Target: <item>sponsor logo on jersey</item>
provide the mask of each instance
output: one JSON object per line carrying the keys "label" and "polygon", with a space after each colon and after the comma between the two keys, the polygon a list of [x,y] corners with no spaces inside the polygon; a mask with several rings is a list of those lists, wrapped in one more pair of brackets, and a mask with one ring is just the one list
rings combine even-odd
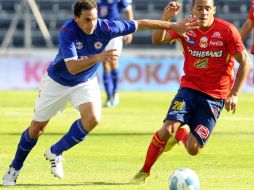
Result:
{"label": "sponsor logo on jersey", "polygon": [[189,36],[196,37],[196,33],[193,31],[189,31],[185,33],[187,34],[185,35]]}
{"label": "sponsor logo on jersey", "polygon": [[206,37],[201,37],[199,45],[201,48],[206,48],[208,45],[208,38]]}
{"label": "sponsor logo on jersey", "polygon": [[221,57],[223,56],[223,52],[222,50],[218,51],[197,51],[189,49],[188,50],[188,51],[192,56],[200,58],[209,57],[214,57],[216,58]]}
{"label": "sponsor logo on jersey", "polygon": [[206,58],[202,59],[200,59],[195,62],[194,65],[195,68],[206,68],[208,64],[208,59]]}
{"label": "sponsor logo on jersey", "polygon": [[223,46],[225,44],[221,41],[213,41],[211,40],[209,44],[211,46]]}
{"label": "sponsor logo on jersey", "polygon": [[200,124],[200,125],[197,126],[195,130],[195,132],[199,135],[201,139],[207,139],[209,136],[209,129],[206,127]]}
{"label": "sponsor logo on jersey", "polygon": [[222,38],[220,32],[214,32],[212,36],[210,37],[218,38]]}
{"label": "sponsor logo on jersey", "polygon": [[195,43],[195,41],[191,39],[185,41],[188,41],[186,42],[192,45],[196,44]]}
{"label": "sponsor logo on jersey", "polygon": [[95,42],[94,46],[96,50],[97,48],[97,50],[102,48],[103,45],[102,42],[98,41],[96,42]]}
{"label": "sponsor logo on jersey", "polygon": [[83,47],[83,46],[82,42],[78,41],[75,43],[76,50],[77,49],[82,49]]}

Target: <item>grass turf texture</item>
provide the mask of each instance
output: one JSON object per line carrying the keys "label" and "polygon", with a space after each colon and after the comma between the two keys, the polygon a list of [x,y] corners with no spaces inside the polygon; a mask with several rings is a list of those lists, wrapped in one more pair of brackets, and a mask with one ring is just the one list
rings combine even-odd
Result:
{"label": "grass turf texture", "polygon": [[[174,93],[160,92],[120,92],[121,102],[120,106],[109,109],[103,108],[102,122],[83,142],[63,154],[65,160],[64,165],[65,177],[62,181],[54,177],[50,172],[50,163],[43,158],[44,150],[57,141],[68,129],[71,124],[79,115],[69,106],[62,114],[58,115],[51,120],[45,133],[40,138],[36,146],[28,157],[18,178],[17,186],[12,189],[76,189],[99,190],[168,190],[168,178],[175,169],[185,167],[192,168],[199,175],[202,190],[254,190],[254,184],[254,98],[253,94],[240,94],[238,108],[235,114],[228,113],[224,110],[209,141],[200,155],[193,157],[187,154],[182,144],[173,148],[171,152],[163,154],[153,168],[147,183],[143,185],[129,185],[128,182],[143,164],[147,148],[154,132],[161,127],[165,115]],[[34,102],[37,95],[37,91],[0,91],[0,177],[4,174],[13,158],[20,135],[29,124],[32,116]]]}

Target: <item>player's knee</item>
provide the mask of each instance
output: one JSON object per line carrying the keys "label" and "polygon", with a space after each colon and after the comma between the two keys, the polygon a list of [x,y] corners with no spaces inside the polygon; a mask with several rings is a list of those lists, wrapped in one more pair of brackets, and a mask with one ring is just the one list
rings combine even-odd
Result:
{"label": "player's knee", "polygon": [[191,145],[187,143],[186,146],[187,151],[190,155],[195,156],[200,152],[201,148],[201,147],[196,144],[195,145]]}
{"label": "player's knee", "polygon": [[44,131],[46,127],[47,122],[38,122],[32,121],[32,122],[29,128],[29,135],[31,139],[37,139]]}
{"label": "player's knee", "polygon": [[100,121],[99,117],[94,116],[96,115],[92,115],[84,119],[81,118],[82,122],[83,125],[91,129],[92,129],[97,126],[100,122]]}
{"label": "player's knee", "polygon": [[159,132],[160,135],[163,140],[167,140],[174,135],[174,134],[171,129],[167,127],[163,127]]}
{"label": "player's knee", "polygon": [[196,156],[199,152],[199,149],[191,148],[192,149],[187,149],[188,153],[192,156]]}

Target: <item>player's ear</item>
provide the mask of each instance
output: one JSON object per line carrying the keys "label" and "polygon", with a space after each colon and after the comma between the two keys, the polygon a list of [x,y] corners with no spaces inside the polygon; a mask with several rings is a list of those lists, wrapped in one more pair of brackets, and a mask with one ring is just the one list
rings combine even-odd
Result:
{"label": "player's ear", "polygon": [[214,16],[216,13],[216,6],[214,6]]}
{"label": "player's ear", "polygon": [[78,17],[75,15],[74,14],[74,19],[77,23],[77,21],[79,17]]}

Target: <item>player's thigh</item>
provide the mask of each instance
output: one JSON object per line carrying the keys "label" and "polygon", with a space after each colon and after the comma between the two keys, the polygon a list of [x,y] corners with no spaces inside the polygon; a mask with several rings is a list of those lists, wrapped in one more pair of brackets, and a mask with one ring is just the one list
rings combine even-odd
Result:
{"label": "player's thigh", "polygon": [[197,155],[203,147],[197,139],[196,136],[193,135],[193,133],[189,133],[189,134],[187,138],[186,144],[185,146],[187,150],[190,155]]}
{"label": "player's thigh", "polygon": [[174,98],[171,102],[170,106],[166,115],[165,120],[172,121],[178,121],[184,124],[189,122],[191,118],[192,110],[192,105],[191,107],[193,97],[192,93],[188,90],[190,89],[183,88],[180,88]]}
{"label": "player's thigh", "polygon": [[214,128],[222,110],[224,106],[224,100],[218,99],[214,99],[205,95],[201,94],[200,97],[198,94],[197,97],[196,106],[194,110],[194,115],[193,113],[192,121],[189,123],[191,132],[196,139],[202,147],[203,147],[211,135]]}
{"label": "player's thigh", "polygon": [[33,120],[38,122],[42,122],[50,120],[51,117],[64,110],[68,102],[68,99],[71,88],[69,87],[64,86],[58,83],[53,80],[46,74],[42,80],[40,85],[39,94],[36,101],[34,111]]}
{"label": "player's thigh", "polygon": [[87,82],[78,86],[73,93],[72,93],[70,97],[70,101],[73,106],[76,110],[80,112],[82,123],[88,125],[83,127],[89,127],[89,126],[91,122],[95,122],[96,123],[100,121],[101,117],[101,98],[100,91],[97,79],[96,77]]}

